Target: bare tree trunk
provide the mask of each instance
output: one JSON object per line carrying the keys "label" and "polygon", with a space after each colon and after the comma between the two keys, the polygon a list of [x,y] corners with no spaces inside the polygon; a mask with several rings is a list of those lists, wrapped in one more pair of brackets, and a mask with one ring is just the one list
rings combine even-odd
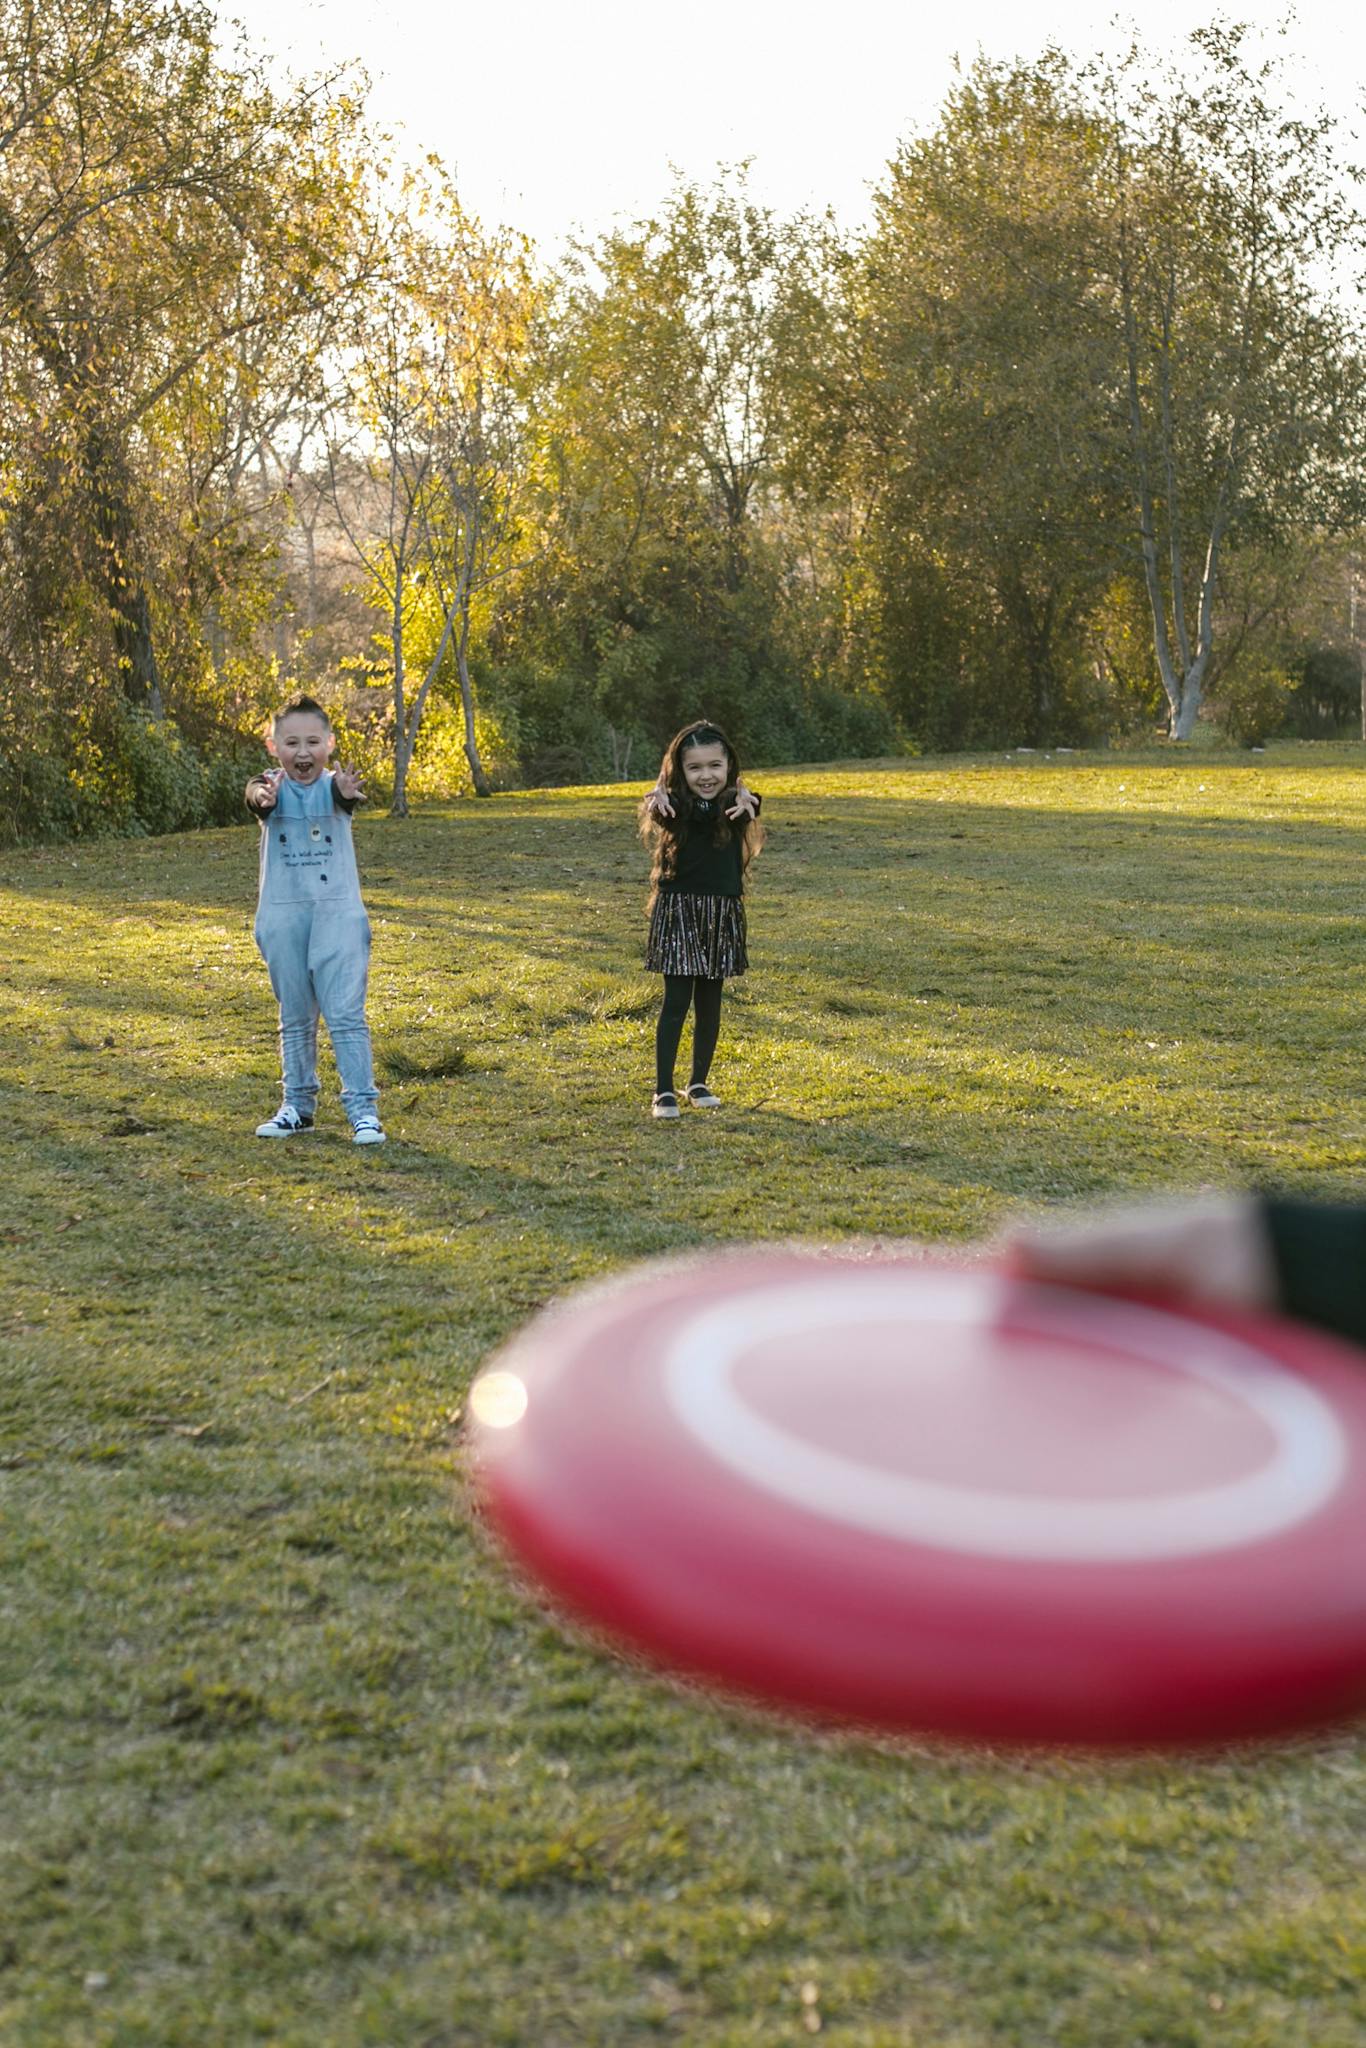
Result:
{"label": "bare tree trunk", "polygon": [[306,629],[311,633],[316,629],[318,618],[318,570],[315,526],[318,514],[316,508],[313,516],[300,524],[304,539],[306,568],[304,616]]}
{"label": "bare tree trunk", "polygon": [[1170,737],[1180,743],[1189,740],[1193,733],[1203,701],[1204,660],[1198,660],[1182,679],[1180,707],[1171,721]]}
{"label": "bare tree trunk", "polygon": [[[1142,445],[1142,421],[1137,382],[1136,341],[1131,348],[1129,370],[1129,400],[1131,443],[1134,453],[1139,498],[1140,540],[1146,590],[1153,627],[1154,648],[1164,692],[1168,700],[1170,731],[1176,737],[1183,710],[1183,680],[1178,674],[1171,649],[1157,550],[1156,520],[1145,454]],[[1126,327],[1132,321],[1132,310],[1126,309]]]}
{"label": "bare tree trunk", "polygon": [[1211,527],[1200,586],[1196,647],[1193,659],[1188,662],[1183,680],[1183,699],[1181,720],[1172,737],[1184,740],[1191,736],[1203,699],[1203,691],[1213,652],[1214,636],[1214,606],[1223,536],[1226,526],[1226,488],[1233,473],[1237,452],[1237,432],[1236,428]]}
{"label": "bare tree trunk", "polygon": [[622,781],[629,779],[630,773],[630,762],[634,744],[633,736],[620,734],[609,722],[607,729],[612,756],[613,774],[614,779]]}
{"label": "bare tree trunk", "polygon": [[1160,392],[1160,413],[1168,530],[1172,619],[1183,682],[1190,677],[1192,657],[1185,610],[1185,567],[1182,543],[1182,513],[1175,457],[1176,446],[1171,383],[1172,341],[1175,301],[1175,282],[1169,265],[1166,289],[1161,307]]}
{"label": "bare tree trunk", "polygon": [[141,577],[132,572],[133,530],[131,514],[125,501],[101,479],[94,483],[96,533],[103,584],[111,612],[116,658],[123,693],[128,702],[160,720],[165,707],[153,639],[150,603]]}
{"label": "bare tree trunk", "polygon": [[400,729],[396,732],[394,751],[394,777],[393,792],[389,816],[407,818],[409,814],[407,791],[408,776],[414,746],[406,733]]}
{"label": "bare tree trunk", "polygon": [[[1126,348],[1127,402],[1129,437],[1139,501],[1141,557],[1153,629],[1154,650],[1165,695],[1169,706],[1169,728],[1174,737],[1182,714],[1182,683],[1173,660],[1158,558],[1156,520],[1146,449],[1140,387],[1138,328],[1126,217],[1120,216],[1120,295]],[[1124,162],[1121,154],[1120,177],[1125,177]]]}
{"label": "bare tree trunk", "polygon": [[1357,658],[1360,673],[1361,711],[1361,737],[1366,742],[1366,646],[1359,634],[1359,593],[1360,559],[1355,553],[1348,557],[1347,574],[1349,638]]}
{"label": "bare tree trunk", "polygon": [[456,651],[465,736],[465,752],[470,769],[475,796],[490,797],[493,792],[479,753],[475,727],[472,687],[467,658],[469,623],[467,604],[462,609],[461,628]]}
{"label": "bare tree trunk", "polygon": [[397,817],[408,817],[407,778],[417,732],[409,733],[405,702],[404,641],[402,606],[403,583],[401,573],[396,566],[391,623],[391,641],[395,719],[394,750],[394,783],[390,815]]}

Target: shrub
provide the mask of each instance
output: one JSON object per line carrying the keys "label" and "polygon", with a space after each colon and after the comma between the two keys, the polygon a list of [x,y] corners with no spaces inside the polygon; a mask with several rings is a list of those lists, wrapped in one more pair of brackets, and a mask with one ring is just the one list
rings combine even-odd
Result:
{"label": "shrub", "polygon": [[583,754],[576,748],[568,746],[551,746],[542,749],[529,758],[526,764],[526,775],[529,786],[537,788],[576,786],[586,783],[589,779],[587,766]]}
{"label": "shrub", "polygon": [[243,819],[243,786],[261,758],[246,738],[230,733],[213,749],[193,746],[170,718],[158,720],[131,707],[119,706],[99,717],[86,710],[59,724],[51,733],[47,750],[33,743],[0,753],[0,836],[12,843],[100,836],[150,836]]}
{"label": "shrub", "polygon": [[[472,793],[473,779],[466,753],[463,711],[459,704],[434,693],[426,708],[409,777],[409,794],[414,798],[446,799]],[[499,714],[475,706],[475,744],[488,779],[495,789],[513,787],[521,780],[517,752],[517,721],[510,709]]]}
{"label": "shrub", "polygon": [[1362,704],[1362,664],[1359,656],[1351,650],[1329,646],[1314,647],[1304,658],[1296,681],[1290,709],[1290,722],[1297,736],[1304,738],[1328,738],[1347,732],[1355,736],[1361,732]]}
{"label": "shrub", "polygon": [[1220,679],[1212,708],[1220,726],[1235,743],[1247,747],[1262,744],[1286,726],[1293,700],[1293,683],[1273,657],[1254,654],[1245,657],[1236,668]]}

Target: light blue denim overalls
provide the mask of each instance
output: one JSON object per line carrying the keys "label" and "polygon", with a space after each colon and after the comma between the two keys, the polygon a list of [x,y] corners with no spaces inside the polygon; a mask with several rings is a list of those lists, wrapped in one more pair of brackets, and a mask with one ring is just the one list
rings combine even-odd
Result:
{"label": "light blue denim overalls", "polygon": [[326,1022],[340,1078],[343,1106],[351,1123],[375,1112],[377,1097],[365,1010],[371,930],[360,894],[350,816],[334,797],[334,774],[327,770],[315,783],[300,784],[285,777],[279,782],[275,809],[261,820],[260,890],[254,933],[279,1004],[284,1103],[305,1116],[313,1116],[318,1093],[316,1046],[319,1013]]}

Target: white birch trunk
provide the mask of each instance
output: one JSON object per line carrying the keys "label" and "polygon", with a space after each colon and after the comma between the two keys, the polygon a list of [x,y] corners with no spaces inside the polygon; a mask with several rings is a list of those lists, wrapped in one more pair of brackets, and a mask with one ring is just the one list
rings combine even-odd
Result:
{"label": "white birch trunk", "polygon": [[408,816],[407,781],[415,734],[410,738],[405,703],[404,637],[402,606],[403,582],[401,566],[396,563],[391,622],[391,644],[395,717],[394,754],[394,784],[390,815],[400,817]]}
{"label": "white birch trunk", "polygon": [[465,751],[471,774],[475,796],[486,797],[492,795],[492,788],[479,753],[475,728],[472,685],[467,662],[468,616],[462,619],[462,628],[457,647],[457,661],[465,735]]}

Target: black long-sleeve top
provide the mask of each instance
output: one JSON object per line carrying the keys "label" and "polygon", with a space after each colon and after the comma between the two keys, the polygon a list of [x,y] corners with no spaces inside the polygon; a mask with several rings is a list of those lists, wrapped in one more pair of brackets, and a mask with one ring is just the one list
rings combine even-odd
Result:
{"label": "black long-sleeve top", "polygon": [[[659,880],[659,891],[737,897],[743,893],[743,819],[727,820],[724,811],[736,801],[733,788],[712,799],[691,798],[686,820],[678,810],[673,817],[656,820],[661,830],[679,841],[674,874]],[[728,827],[724,841],[717,838],[718,821]],[[756,813],[762,800],[755,796]]]}
{"label": "black long-sleeve top", "polygon": [[1262,1197],[1261,1210],[1269,1235],[1276,1268],[1280,1308],[1291,1318],[1317,1324],[1366,1345],[1366,1204],[1328,1204],[1276,1196]]}

